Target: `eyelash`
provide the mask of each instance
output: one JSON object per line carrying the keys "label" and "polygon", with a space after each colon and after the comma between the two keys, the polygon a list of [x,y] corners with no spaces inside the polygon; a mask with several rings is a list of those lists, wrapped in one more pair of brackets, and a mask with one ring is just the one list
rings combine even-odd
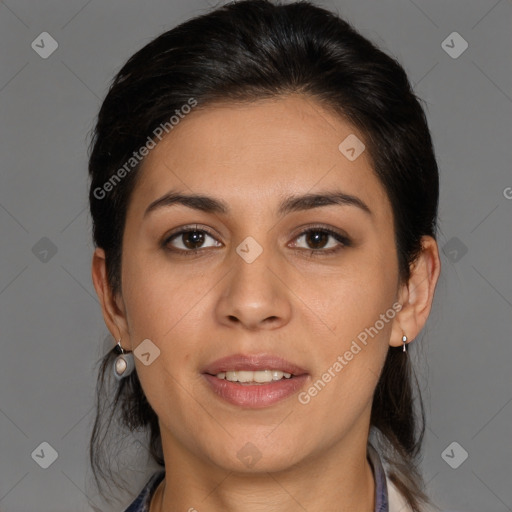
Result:
{"label": "eyelash", "polygon": [[[322,226],[312,226],[301,232],[293,239],[295,240],[312,232],[317,232],[327,234],[342,244],[334,248],[326,249],[309,249],[297,248],[296,250],[301,252],[306,251],[311,251],[310,257],[323,256],[327,256],[336,253],[346,247],[350,247],[351,243],[350,239],[338,232]],[[183,249],[170,248],[169,244],[173,239],[190,232],[196,232],[205,233],[214,239],[215,237],[208,229],[191,228],[187,227],[179,231],[172,233],[163,240],[162,247],[166,250],[173,253],[182,255],[187,257],[195,255],[204,250],[204,248],[183,250]]]}

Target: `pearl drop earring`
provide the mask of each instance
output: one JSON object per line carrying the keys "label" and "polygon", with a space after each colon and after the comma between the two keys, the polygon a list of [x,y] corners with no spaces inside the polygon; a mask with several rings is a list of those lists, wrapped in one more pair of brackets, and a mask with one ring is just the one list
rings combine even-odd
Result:
{"label": "pearl drop earring", "polygon": [[115,351],[119,354],[116,358],[113,365],[113,369],[115,378],[119,381],[124,378],[130,375],[133,371],[135,367],[133,352],[125,351],[121,345],[121,339],[119,339],[117,343],[116,347],[114,347]]}

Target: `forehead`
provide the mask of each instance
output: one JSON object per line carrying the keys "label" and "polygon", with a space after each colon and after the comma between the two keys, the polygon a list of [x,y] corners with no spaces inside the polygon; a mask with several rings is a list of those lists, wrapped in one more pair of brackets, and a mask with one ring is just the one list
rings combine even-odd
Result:
{"label": "forehead", "polygon": [[[332,187],[350,194],[359,196],[366,202],[381,202],[384,208],[389,207],[386,194],[373,171],[371,160],[367,150],[362,150],[365,136],[340,116],[323,108],[311,98],[296,95],[246,103],[222,103],[196,108],[182,119],[145,158],[134,196],[134,208],[142,208],[170,189],[180,188],[183,192],[215,195],[236,206],[244,208],[250,203],[257,209],[277,197],[292,193],[302,194]],[[345,151],[353,145],[357,152],[362,151],[355,159],[346,157],[355,154]]]}

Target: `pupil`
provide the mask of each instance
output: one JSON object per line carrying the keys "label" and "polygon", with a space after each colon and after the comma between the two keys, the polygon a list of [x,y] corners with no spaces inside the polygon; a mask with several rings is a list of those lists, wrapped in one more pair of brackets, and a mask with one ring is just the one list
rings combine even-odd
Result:
{"label": "pupil", "polygon": [[[201,246],[204,241],[204,234],[198,231],[189,231],[191,232],[187,232],[184,236],[184,243],[187,248],[189,248],[193,249],[197,248],[196,245]],[[189,242],[192,238],[192,242],[190,244]]]}
{"label": "pupil", "polygon": [[[326,242],[327,237],[328,239],[328,234],[324,232],[318,231],[311,231],[307,236],[308,244],[314,246],[314,248],[318,248],[318,245],[323,246]],[[313,240],[312,244],[309,244],[310,240]]]}

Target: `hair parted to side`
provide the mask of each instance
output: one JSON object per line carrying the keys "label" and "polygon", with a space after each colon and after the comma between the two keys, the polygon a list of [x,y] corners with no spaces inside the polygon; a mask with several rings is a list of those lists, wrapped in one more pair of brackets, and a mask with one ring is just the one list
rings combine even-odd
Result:
{"label": "hair parted to side", "polygon": [[[100,199],[97,192],[144,144],[155,130],[193,97],[201,108],[218,101],[226,102],[252,101],[294,93],[304,95],[341,116],[362,132],[376,175],[383,185],[392,205],[396,243],[401,280],[408,280],[410,266],[420,253],[422,235],[436,236],[438,196],[438,170],[426,116],[401,65],[361,35],[346,20],[307,1],[282,4],[267,0],[244,0],[226,5],[190,20],[159,36],[131,57],[114,79],[100,110],[91,146],[89,170],[91,180],[89,197],[95,246],[105,249],[108,280],[114,294],[121,293],[122,238],[127,208],[138,174],[137,165]],[[389,469],[389,475],[415,512],[428,502],[418,464],[425,427],[425,415],[421,396],[408,354],[397,348],[390,347],[373,399],[370,425],[378,444],[377,448]],[[164,467],[158,418],[146,398],[135,371],[112,389],[112,365],[116,355],[113,349],[101,361],[96,392],[96,417],[90,441],[90,460],[98,489],[103,489],[99,479],[117,481],[111,470],[107,434],[114,417],[118,418],[119,428],[133,432],[143,430],[149,433],[149,450],[153,461]]]}

